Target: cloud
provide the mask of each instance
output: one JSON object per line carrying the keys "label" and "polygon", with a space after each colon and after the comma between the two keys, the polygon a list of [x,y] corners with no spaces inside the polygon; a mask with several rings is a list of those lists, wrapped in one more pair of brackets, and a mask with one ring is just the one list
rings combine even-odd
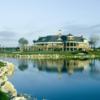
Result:
{"label": "cloud", "polygon": [[100,24],[96,24],[98,25],[93,25],[89,28],[95,29],[96,28],[100,28]]}
{"label": "cloud", "polygon": [[82,34],[89,37],[90,35],[95,34],[100,34],[100,24],[94,25],[88,26],[90,25],[83,25],[75,24],[77,25],[73,24],[68,24],[70,25],[65,25],[63,28],[64,32],[75,34]]}
{"label": "cloud", "polygon": [[1,31],[0,34],[0,44],[3,46],[16,46],[17,42],[18,34],[14,32],[6,31]]}
{"label": "cloud", "polygon": [[87,28],[87,30],[91,32],[93,34],[100,34],[100,24],[96,24],[98,25],[93,25]]}
{"label": "cloud", "polygon": [[9,38],[16,37],[16,34],[18,33],[7,31],[1,31],[0,33],[0,37],[5,38]]}
{"label": "cloud", "polygon": [[100,35],[100,24],[93,25],[89,25],[75,24],[68,23],[66,24],[63,25],[63,24],[60,26],[64,25],[62,26],[64,27],[57,27],[55,26],[54,28],[54,26],[47,29],[48,28],[43,29],[45,28],[36,30],[35,29],[32,31],[33,30],[19,33],[16,33],[16,30],[15,32],[11,31],[0,31],[0,44],[7,46],[14,46],[18,45],[18,42],[19,38],[24,37],[28,40],[31,45],[32,43],[32,41],[37,39],[39,36],[43,36],[52,34],[56,34],[54,32],[58,31],[60,28],[64,34],[72,33],[74,35],[83,35],[87,38],[88,38],[92,35],[95,34],[99,36],[100,36],[99,33]]}

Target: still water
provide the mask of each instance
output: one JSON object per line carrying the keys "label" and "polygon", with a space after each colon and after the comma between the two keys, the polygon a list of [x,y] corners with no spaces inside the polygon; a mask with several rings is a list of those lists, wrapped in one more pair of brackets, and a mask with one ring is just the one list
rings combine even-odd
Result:
{"label": "still water", "polygon": [[42,100],[42,96],[46,98],[46,100],[100,100],[100,60],[28,60],[24,59],[6,58],[0,58],[3,59],[6,61],[12,62],[15,66],[15,70],[14,75],[9,78],[9,79],[15,87],[19,93],[25,93],[30,95],[33,97],[37,96],[38,100]]}

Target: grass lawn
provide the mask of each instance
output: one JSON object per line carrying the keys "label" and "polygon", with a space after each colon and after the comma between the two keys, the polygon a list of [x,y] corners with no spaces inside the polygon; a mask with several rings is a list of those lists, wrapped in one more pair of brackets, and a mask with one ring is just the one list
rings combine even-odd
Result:
{"label": "grass lawn", "polygon": [[100,58],[100,51],[94,50],[96,51],[76,51],[72,52],[64,51],[30,51],[22,52],[18,51],[14,52],[6,52],[0,53],[0,56],[5,56],[5,55],[9,57],[12,57],[10,56],[15,57],[21,55],[38,55],[38,54],[46,56],[44,55],[52,55],[53,54],[62,55],[59,57],[64,58],[69,57],[74,58],[72,57],[78,56],[82,57],[89,56],[91,59],[91,55],[92,57],[94,55],[97,59],[97,57]]}

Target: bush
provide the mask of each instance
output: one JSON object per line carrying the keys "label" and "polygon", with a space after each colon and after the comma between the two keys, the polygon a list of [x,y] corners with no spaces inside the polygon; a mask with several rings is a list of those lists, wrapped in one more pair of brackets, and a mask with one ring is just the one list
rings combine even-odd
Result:
{"label": "bush", "polygon": [[4,65],[6,64],[0,61],[0,67],[6,66]]}
{"label": "bush", "polygon": [[9,100],[9,98],[7,94],[2,92],[0,89],[0,100]]}

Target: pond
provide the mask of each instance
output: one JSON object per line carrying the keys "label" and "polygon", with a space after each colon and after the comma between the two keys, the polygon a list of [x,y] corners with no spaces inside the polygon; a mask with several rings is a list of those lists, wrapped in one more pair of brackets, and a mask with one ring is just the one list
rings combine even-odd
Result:
{"label": "pond", "polygon": [[29,60],[25,59],[7,58],[0,58],[6,61],[12,62],[15,66],[15,71],[13,76],[9,77],[9,79],[15,87],[17,89],[18,93],[23,93],[31,95],[34,99],[34,97],[37,97],[38,100],[42,100],[43,97],[47,99],[45,100],[99,100],[100,98],[100,60],[94,60],[96,59],[90,60],[65,60],[67,59],[61,60]]}

